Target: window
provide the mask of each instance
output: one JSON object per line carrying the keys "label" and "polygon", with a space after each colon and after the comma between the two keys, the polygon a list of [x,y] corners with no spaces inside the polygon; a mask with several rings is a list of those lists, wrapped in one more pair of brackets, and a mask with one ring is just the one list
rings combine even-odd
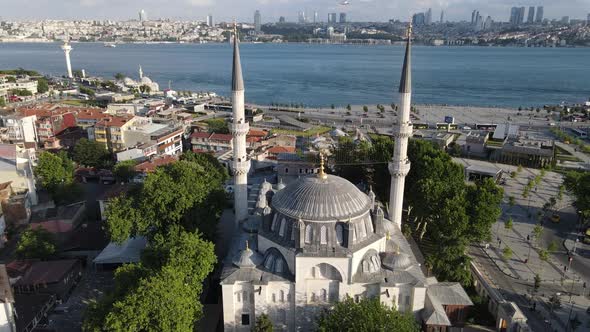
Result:
{"label": "window", "polygon": [[321,289],[320,293],[321,295],[320,294],[321,298],[321,301],[326,302],[327,302],[327,293],[326,289]]}
{"label": "window", "polygon": [[397,300],[398,304],[398,307],[401,307],[402,303],[402,298],[401,294],[398,294],[398,302]]}
{"label": "window", "polygon": [[237,294],[237,302],[241,302],[241,294],[239,291]]}
{"label": "window", "polygon": [[293,224],[291,227],[291,240],[293,241],[295,240],[295,236],[296,228]]}
{"label": "window", "polygon": [[276,214],[272,222],[271,227],[271,231],[275,231],[277,224],[277,216]]}
{"label": "window", "polygon": [[406,305],[410,305],[410,297],[411,296],[407,295],[405,297],[405,303]]}
{"label": "window", "polygon": [[367,237],[366,236],[366,228],[364,222],[361,221],[357,226],[359,229],[359,233],[361,238]]}
{"label": "window", "polygon": [[278,258],[275,264],[275,273],[283,273],[284,271],[284,264],[283,259],[279,258]]}
{"label": "window", "polygon": [[241,319],[242,325],[250,325],[250,315],[248,314],[242,314],[242,315]]}
{"label": "window", "polygon": [[266,259],[264,265],[266,269],[271,270],[274,264],[275,256],[272,254],[270,254]]}
{"label": "window", "polygon": [[317,301],[317,297],[315,293],[313,291],[311,294],[311,302],[315,302]]}
{"label": "window", "polygon": [[274,292],[272,295],[272,301],[273,303],[276,302],[276,295]]}
{"label": "window", "polygon": [[288,168],[285,168],[285,172],[286,174],[290,171],[289,170]]}
{"label": "window", "polygon": [[365,260],[363,260],[362,265],[362,272],[366,273],[369,272],[369,265],[367,261]]}
{"label": "window", "polygon": [[285,295],[283,290],[280,290],[279,294],[279,298],[280,302],[284,302],[285,300]]}
{"label": "window", "polygon": [[242,294],[242,298],[244,302],[246,302],[248,298],[247,296],[247,292],[245,291],[243,291]]}
{"label": "window", "polygon": [[279,235],[282,237],[284,237],[286,224],[286,220],[283,218],[281,221],[279,229]]}
{"label": "window", "polygon": [[372,257],[371,255],[371,260],[374,265],[376,270],[380,268],[380,265],[378,260],[376,256],[374,254]]}
{"label": "window", "polygon": [[342,246],[344,242],[343,239],[343,227],[341,224],[337,224],[336,227],[336,232],[337,240],[338,244]]}
{"label": "window", "polygon": [[305,229],[305,243],[311,244],[313,236],[313,231],[311,225],[307,225]]}
{"label": "window", "polygon": [[323,244],[327,244],[327,234],[326,227],[324,226],[322,226],[320,230],[320,243]]}
{"label": "window", "polygon": [[367,227],[368,232],[370,233],[374,233],[374,231],[372,223],[370,219],[371,218],[369,218],[365,220]]}
{"label": "window", "polygon": [[357,240],[356,232],[356,228],[354,227],[352,227],[352,232],[353,232],[352,236],[353,242],[356,242]]}

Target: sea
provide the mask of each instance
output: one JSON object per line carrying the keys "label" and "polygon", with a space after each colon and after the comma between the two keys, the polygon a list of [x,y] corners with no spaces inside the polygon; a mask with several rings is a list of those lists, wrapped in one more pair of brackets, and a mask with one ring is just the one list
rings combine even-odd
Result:
{"label": "sea", "polygon": [[[412,65],[413,101],[419,104],[433,104],[502,107],[526,107],[550,104],[582,102],[590,98],[590,48],[520,48],[498,47],[443,47],[413,46],[412,51]],[[240,45],[247,102],[256,104],[293,103],[316,107],[332,105],[341,106],[349,104],[358,105],[395,102],[405,48],[400,45],[365,46],[361,45],[272,44],[252,44],[244,43]],[[231,44],[118,44],[116,48],[104,47],[103,43],[74,43],[71,58],[73,69],[84,69],[88,75],[110,78],[119,72],[134,79],[138,79],[138,69],[141,65],[146,76],[159,83],[162,89],[170,87],[175,90],[212,91],[224,96],[230,96],[232,49]],[[21,68],[33,69],[49,75],[63,75],[65,71],[65,59],[59,43],[0,43],[0,68]]]}

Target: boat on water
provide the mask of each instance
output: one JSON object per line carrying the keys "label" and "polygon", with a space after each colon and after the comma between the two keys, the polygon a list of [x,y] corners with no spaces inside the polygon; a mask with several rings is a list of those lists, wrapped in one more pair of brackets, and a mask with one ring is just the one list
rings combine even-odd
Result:
{"label": "boat on water", "polygon": [[116,46],[116,44],[112,43],[106,43],[105,42],[104,47],[115,48]]}

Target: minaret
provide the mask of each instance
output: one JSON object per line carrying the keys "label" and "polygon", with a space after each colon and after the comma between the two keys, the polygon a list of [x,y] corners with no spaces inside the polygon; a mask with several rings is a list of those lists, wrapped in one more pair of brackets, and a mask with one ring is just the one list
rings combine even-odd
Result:
{"label": "minaret", "polygon": [[249,131],[249,125],[245,117],[244,86],[240,59],[239,46],[239,40],[237,34],[237,29],[234,25],[234,47],[233,62],[232,85],[232,94],[233,122],[231,126],[231,130],[233,137],[233,159],[232,163],[234,175],[234,201],[235,219],[236,225],[241,221],[247,218],[248,214],[247,191],[247,176],[250,169],[250,161],[247,154],[246,147],[246,136]]}
{"label": "minaret", "polygon": [[410,23],[407,32],[408,36],[402,73],[399,88],[399,107],[398,122],[393,129],[393,136],[395,140],[395,144],[393,158],[389,165],[389,169],[391,176],[391,183],[389,205],[389,219],[401,229],[403,202],[405,179],[410,170],[410,162],[407,156],[408,140],[412,133],[412,126],[410,122],[411,94],[411,41],[412,27]]}
{"label": "minaret", "polygon": [[70,53],[72,49],[72,48],[68,41],[69,37],[67,37],[62,46],[63,47],[61,47],[65,54],[66,61],[67,71],[68,78],[73,78],[71,64],[70,57]]}
{"label": "minaret", "polygon": [[143,77],[143,71],[141,65],[139,65],[139,76],[140,82]]}

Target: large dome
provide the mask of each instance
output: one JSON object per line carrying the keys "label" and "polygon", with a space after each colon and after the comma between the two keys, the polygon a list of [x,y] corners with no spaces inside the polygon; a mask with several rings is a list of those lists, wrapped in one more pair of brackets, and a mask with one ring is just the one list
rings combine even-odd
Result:
{"label": "large dome", "polygon": [[349,218],[354,218],[366,213],[371,207],[371,202],[368,196],[362,192],[350,182],[340,177],[331,175],[328,175],[324,178],[313,176],[303,178],[298,180],[279,191],[273,196],[271,204],[279,213],[294,219],[301,219],[307,221],[327,221],[346,220]]}

